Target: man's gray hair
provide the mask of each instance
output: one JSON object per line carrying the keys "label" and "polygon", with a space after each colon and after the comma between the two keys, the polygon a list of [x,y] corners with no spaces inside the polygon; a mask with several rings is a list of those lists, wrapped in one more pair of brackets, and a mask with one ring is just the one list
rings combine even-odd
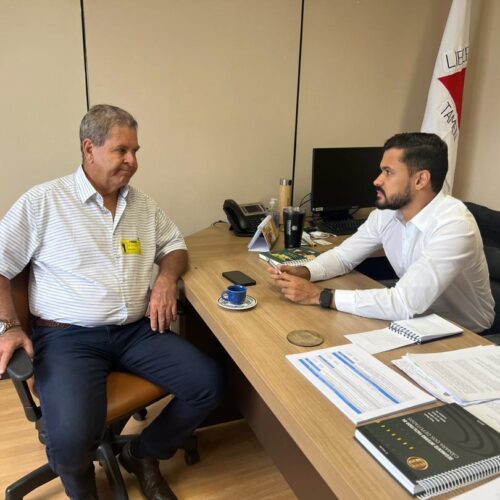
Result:
{"label": "man's gray hair", "polygon": [[127,127],[137,129],[138,124],[134,117],[126,111],[118,107],[105,104],[101,104],[91,107],[82,120],[80,127],[80,139],[81,149],[84,139],[90,139],[95,146],[102,146],[108,137],[111,131],[114,126]]}

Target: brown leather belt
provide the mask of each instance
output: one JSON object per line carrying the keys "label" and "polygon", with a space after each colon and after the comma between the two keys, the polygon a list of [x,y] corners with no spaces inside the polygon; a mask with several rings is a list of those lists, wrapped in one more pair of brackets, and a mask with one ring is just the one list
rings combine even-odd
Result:
{"label": "brown leather belt", "polygon": [[48,320],[40,318],[35,318],[35,325],[38,326],[42,327],[59,328],[63,329],[72,326],[71,324],[64,323],[60,323],[52,320]]}

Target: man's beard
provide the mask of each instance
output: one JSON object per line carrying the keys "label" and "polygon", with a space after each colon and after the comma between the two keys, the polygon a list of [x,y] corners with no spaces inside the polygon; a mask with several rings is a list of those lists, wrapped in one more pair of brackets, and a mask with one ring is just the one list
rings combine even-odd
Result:
{"label": "man's beard", "polygon": [[388,198],[383,190],[379,188],[377,191],[383,194],[384,198],[382,199],[376,199],[375,206],[380,209],[384,209],[397,210],[402,208],[409,204],[411,200],[411,193],[408,185],[403,193],[393,195],[392,197]]}

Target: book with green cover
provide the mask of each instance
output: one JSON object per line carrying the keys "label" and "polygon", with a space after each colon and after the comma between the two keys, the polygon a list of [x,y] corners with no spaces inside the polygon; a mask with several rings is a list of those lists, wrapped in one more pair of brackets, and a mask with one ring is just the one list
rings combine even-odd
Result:
{"label": "book with green cover", "polygon": [[441,407],[370,423],[356,428],[355,437],[411,494],[423,495],[427,498],[472,483],[496,474],[500,472],[500,433],[493,429],[457,404],[449,404]]}
{"label": "book with green cover", "polygon": [[272,261],[273,265],[285,264],[283,265],[298,266],[303,265],[315,259],[320,253],[308,247],[302,246],[298,248],[291,248],[269,252],[263,252],[259,254],[260,258],[268,262]]}

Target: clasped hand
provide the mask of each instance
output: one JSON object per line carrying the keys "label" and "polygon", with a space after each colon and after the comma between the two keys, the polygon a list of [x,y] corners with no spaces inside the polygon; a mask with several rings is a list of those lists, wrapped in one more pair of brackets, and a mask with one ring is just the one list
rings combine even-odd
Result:
{"label": "clasped hand", "polygon": [[302,266],[292,267],[294,266],[280,265],[275,268],[268,268],[269,273],[285,297],[294,302],[306,305],[318,305],[321,289],[309,281],[310,273],[306,267]]}

